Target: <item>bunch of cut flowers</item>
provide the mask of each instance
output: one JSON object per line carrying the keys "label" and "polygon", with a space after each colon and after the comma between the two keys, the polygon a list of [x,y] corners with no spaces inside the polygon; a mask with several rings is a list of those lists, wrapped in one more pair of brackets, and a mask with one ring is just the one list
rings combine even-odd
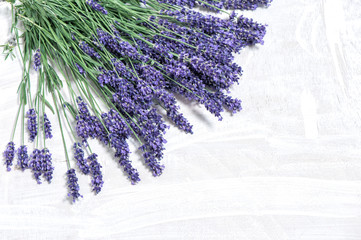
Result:
{"label": "bunch of cut flowers", "polygon": [[[249,18],[225,10],[254,10],[258,7],[267,7],[272,0],[71,0],[22,0],[16,2],[9,0],[12,10],[12,22],[11,31],[15,38],[3,47],[7,56],[18,50],[23,68],[23,75],[18,88],[19,104],[13,129],[4,154],[6,168],[9,172],[14,165],[23,171],[31,171],[38,184],[44,181],[51,182],[54,169],[52,156],[46,142],[53,138],[51,117],[57,120],[67,163],[67,182],[69,199],[74,202],[81,196],[79,189],[77,174],[82,173],[91,177],[91,189],[98,195],[104,183],[98,155],[91,150],[88,139],[96,139],[114,152],[114,156],[132,184],[138,183],[140,178],[129,157],[130,152],[128,142],[129,138],[135,138],[145,164],[154,176],[160,176],[165,168],[162,162],[165,140],[164,135],[170,124],[187,133],[192,133],[192,125],[182,113],[177,102],[179,98],[202,105],[221,121],[223,111],[237,112],[241,110],[241,101],[228,95],[230,87],[239,81],[242,71],[241,67],[234,62],[234,54],[249,46],[262,43],[267,28]],[[199,9],[227,13],[226,19],[203,14]],[[18,125],[20,129],[20,141],[18,148],[13,141]],[[66,131],[71,132],[72,142],[66,141],[64,135]],[[37,71],[36,79],[30,78],[30,71]]]}

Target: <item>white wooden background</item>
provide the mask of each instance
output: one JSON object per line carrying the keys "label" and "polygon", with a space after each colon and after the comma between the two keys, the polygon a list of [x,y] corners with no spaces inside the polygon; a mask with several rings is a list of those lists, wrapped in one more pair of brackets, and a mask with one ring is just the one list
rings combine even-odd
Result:
{"label": "white wooden background", "polygon": [[[242,99],[244,111],[234,116],[226,115],[223,122],[219,122],[199,106],[182,107],[194,127],[195,135],[186,135],[173,128],[168,132],[165,158],[166,172],[159,178],[153,178],[141,162],[139,155],[133,153],[132,158],[141,175],[142,182],[136,186],[130,185],[110,153],[92,141],[92,146],[100,156],[106,185],[97,197],[90,192],[89,177],[79,175],[81,192],[85,197],[72,206],[66,199],[65,173],[66,165],[58,128],[55,124],[55,116],[51,116],[56,136],[48,143],[53,155],[55,167],[53,183],[38,186],[29,172],[14,171],[6,172],[4,165],[0,169],[0,239],[47,239],[180,239],[319,240],[361,240],[361,9],[360,0],[275,0],[270,8],[244,14],[269,25],[264,45],[245,50],[236,58],[244,69],[244,75],[239,85],[234,87],[232,94]],[[21,77],[21,68],[18,60],[5,62],[0,58],[0,134],[2,150],[8,142],[17,107],[16,90]],[[0,44],[7,40],[10,14],[7,3],[0,3]]]}

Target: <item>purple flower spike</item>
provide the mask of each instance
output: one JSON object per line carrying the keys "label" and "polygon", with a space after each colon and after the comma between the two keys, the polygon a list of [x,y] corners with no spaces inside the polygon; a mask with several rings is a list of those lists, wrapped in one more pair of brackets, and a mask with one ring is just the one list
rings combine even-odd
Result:
{"label": "purple flower spike", "polygon": [[90,161],[90,169],[92,177],[92,183],[93,191],[97,194],[100,192],[104,182],[101,170],[102,166],[100,164],[97,160],[97,154],[93,153],[88,158],[89,163]]}
{"label": "purple flower spike", "polygon": [[82,118],[86,118],[90,116],[90,113],[88,109],[87,104],[83,101],[81,97],[77,97],[76,101],[77,101],[79,116]]}
{"label": "purple flower spike", "polygon": [[40,175],[41,177],[42,171],[42,157],[43,157],[40,150],[36,149],[34,149],[32,154],[30,155],[30,159],[29,166],[33,173],[36,180],[38,184],[41,184]]}
{"label": "purple flower spike", "polygon": [[51,154],[48,149],[42,149],[41,154],[42,152],[42,170],[45,180],[49,182],[49,183],[51,182],[54,168],[52,165],[52,159]]}
{"label": "purple flower spike", "polygon": [[186,132],[187,133],[193,133],[192,128],[192,126],[188,121],[182,114],[178,112],[179,107],[176,103],[176,101],[175,97],[171,94],[164,90],[159,90],[155,95],[158,100],[162,105],[167,112],[167,117],[171,120],[172,120],[175,125],[180,129]]}
{"label": "purple flower spike", "polygon": [[137,184],[140,180],[138,170],[133,167],[131,162],[129,159],[129,153],[130,155],[129,147],[125,140],[121,140],[113,138],[112,137],[111,141],[116,151],[115,157],[119,157],[119,163],[123,168],[124,172],[127,174],[129,179],[133,185]]}
{"label": "purple flower spike", "polygon": [[[146,164],[147,164],[151,171],[154,177],[158,177],[159,176],[163,173],[164,167],[165,166],[159,163],[159,162],[151,152],[146,152],[142,154],[144,155],[143,156]],[[139,148],[142,149],[144,149],[145,146],[143,146]]]}
{"label": "purple flower spike", "polygon": [[224,8],[227,9],[231,9],[250,10],[254,10],[259,7],[267,7],[273,1],[271,0],[258,0],[246,1],[240,0],[236,0],[234,1],[226,1],[224,5]]}
{"label": "purple flower spike", "polygon": [[52,132],[51,123],[46,114],[44,112],[44,128],[45,138],[48,139],[52,138],[53,137]]}
{"label": "purple flower spike", "polygon": [[72,200],[74,203],[79,197],[83,197],[83,196],[79,194],[79,190],[78,179],[76,176],[75,170],[73,169],[69,169],[66,173],[68,179],[67,182],[68,187],[69,191],[68,195]]}
{"label": "purple flower spike", "polygon": [[86,43],[82,41],[81,41],[79,45],[79,46],[85,53],[91,57],[96,57],[94,58],[100,59],[101,57],[98,52],[97,52],[91,47]]}
{"label": "purple flower spike", "polygon": [[41,64],[41,56],[40,49],[37,49],[36,53],[34,55],[34,68],[36,71],[40,68]]}
{"label": "purple flower spike", "polygon": [[111,109],[108,113],[103,113],[102,117],[105,124],[109,130],[110,134],[109,135],[110,145],[116,150],[115,157],[119,159],[119,163],[123,168],[124,172],[128,175],[128,177],[133,185],[139,182],[140,180],[138,171],[132,165],[131,161],[129,160],[129,156],[130,152],[129,147],[126,141],[130,134],[130,131],[127,126],[125,121],[121,117],[115,110]]}
{"label": "purple flower spike", "polygon": [[92,135],[92,129],[94,122],[90,115],[90,113],[86,103],[83,101],[81,97],[77,97],[78,113],[76,117],[76,128],[77,134],[82,140],[86,140],[90,136]]}
{"label": "purple flower spike", "polygon": [[85,73],[85,71],[79,64],[75,63],[76,66],[80,74],[84,75]]}
{"label": "purple flower spike", "polygon": [[24,144],[23,146],[20,146],[17,151],[18,159],[17,165],[24,171],[27,167],[28,168],[29,161],[29,157],[27,152],[27,148]]}
{"label": "purple flower spike", "polygon": [[86,0],[86,2],[90,7],[96,11],[98,11],[106,15],[108,14],[107,10],[103,9],[105,8],[103,7],[95,0]]}
{"label": "purple flower spike", "polygon": [[5,162],[7,169],[7,171],[10,171],[11,169],[12,164],[13,166],[13,162],[15,155],[15,148],[14,141],[13,143],[12,141],[8,143],[7,146],[6,150],[4,152]]}
{"label": "purple flower spike", "polygon": [[27,127],[29,131],[30,135],[30,140],[31,142],[34,141],[34,140],[37,135],[37,118],[36,113],[34,109],[29,109],[29,111],[27,113],[27,119],[28,117],[27,123]]}
{"label": "purple flower spike", "polygon": [[81,147],[81,144],[79,143],[75,143],[73,147],[75,152],[74,154],[74,158],[75,158],[77,162],[77,166],[78,166],[82,173],[86,175],[90,173],[90,169],[88,164],[87,163],[85,158],[84,157],[84,152]]}

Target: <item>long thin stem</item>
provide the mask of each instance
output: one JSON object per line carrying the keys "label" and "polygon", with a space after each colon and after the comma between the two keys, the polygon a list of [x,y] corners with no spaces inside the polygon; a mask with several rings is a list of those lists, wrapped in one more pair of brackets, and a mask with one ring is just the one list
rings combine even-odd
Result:
{"label": "long thin stem", "polygon": [[17,126],[18,118],[19,120],[20,111],[22,107],[22,101],[19,105],[18,110],[16,116],[15,124],[14,125],[10,140],[13,141]]}
{"label": "long thin stem", "polygon": [[25,139],[24,141],[25,137],[25,104],[23,104],[22,109],[22,135],[21,137],[22,145],[24,145]]}
{"label": "long thin stem", "polygon": [[55,96],[54,92],[52,92],[52,96],[55,108],[56,108],[56,112],[60,129],[62,138],[63,145],[66,158],[68,169],[71,169],[71,167],[67,150],[65,139],[62,126],[62,122],[60,118],[60,114],[58,108],[58,107]]}

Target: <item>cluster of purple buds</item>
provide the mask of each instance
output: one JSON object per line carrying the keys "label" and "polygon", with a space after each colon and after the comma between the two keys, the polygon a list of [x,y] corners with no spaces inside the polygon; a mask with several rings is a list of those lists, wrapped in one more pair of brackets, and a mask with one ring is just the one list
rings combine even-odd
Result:
{"label": "cluster of purple buds", "polygon": [[[100,29],[97,29],[97,38],[99,42],[100,43],[107,48],[108,51],[114,54],[118,57],[123,57],[125,56],[135,60],[145,61],[147,60],[143,55],[139,54],[136,48],[129,43],[125,41],[120,37],[120,33],[116,30],[114,30],[114,35],[116,36],[113,36],[106,32]],[[112,27],[115,28],[115,26]]]}
{"label": "cluster of purple buds", "polygon": [[45,138],[48,139],[52,138],[53,137],[52,132],[51,122],[50,121],[45,113],[44,114],[43,118],[44,124],[43,122],[44,126],[44,130],[43,128],[45,134]]}
{"label": "cluster of purple buds", "polygon": [[80,74],[83,75],[85,74],[85,71],[79,64],[75,63],[76,66]]}
{"label": "cluster of purple buds", "polygon": [[17,164],[20,168],[23,171],[28,168],[29,160],[28,151],[27,153],[27,148],[24,144],[17,149],[17,152],[18,160]]}
{"label": "cluster of purple buds", "polygon": [[74,143],[73,147],[74,149],[74,157],[76,161],[77,165],[81,171],[82,173],[86,175],[90,173],[90,169],[88,164],[85,158],[84,157],[84,152],[80,143]]}
{"label": "cluster of purple buds", "polygon": [[159,3],[164,3],[172,5],[175,5],[183,7],[186,6],[190,8],[195,8],[193,7],[200,6],[206,8],[213,11],[219,12],[219,9],[226,8],[224,9],[245,10],[254,10],[259,7],[266,7],[273,1],[271,0],[224,0],[220,1],[212,0],[205,0],[201,1],[193,0],[158,0]]}
{"label": "cluster of purple buds", "polygon": [[97,52],[91,47],[86,43],[82,41],[79,44],[79,46],[83,51],[85,53],[91,57],[93,57],[98,59],[102,58],[101,57],[98,52]]}
{"label": "cluster of purple buds", "polygon": [[176,100],[174,96],[170,93],[164,90],[161,90],[156,93],[156,98],[167,112],[167,117],[180,129],[186,132],[187,133],[193,133],[192,129],[193,127],[183,115],[182,113],[179,113],[179,107],[176,103]]}
{"label": "cluster of purple buds", "polygon": [[101,170],[102,166],[100,164],[97,160],[97,154],[94,153],[90,155],[87,160],[88,160],[90,168],[90,171],[92,178],[91,184],[94,192],[97,194],[101,191],[104,182],[103,180],[103,176]]}
{"label": "cluster of purple buds", "polygon": [[35,54],[34,55],[34,70],[36,70],[36,71],[40,68],[41,64],[41,56],[40,49],[37,49]]}
{"label": "cluster of purple buds", "polygon": [[76,117],[76,130],[77,134],[82,140],[82,142],[86,142],[87,138],[99,139],[102,143],[107,144],[108,144],[109,139],[106,130],[99,119],[95,116],[91,116],[86,103],[83,101],[81,97],[77,97],[78,110],[78,114]]}
{"label": "cluster of purple buds", "polygon": [[42,170],[43,157],[40,150],[36,149],[34,149],[32,154],[30,155],[30,159],[29,166],[33,173],[34,177],[38,184],[41,184],[41,180],[40,178],[42,174],[43,171]]}
{"label": "cluster of purple buds", "polygon": [[52,159],[51,154],[47,148],[44,149],[43,148],[41,152],[42,156],[42,172],[45,179],[47,181],[50,183],[51,182],[54,169],[53,165],[52,164]]}
{"label": "cluster of purple buds", "polygon": [[30,141],[34,141],[34,140],[37,135],[37,117],[36,113],[34,109],[29,109],[28,113],[27,111],[27,116],[28,120],[27,123],[27,127],[29,131],[30,137]]}
{"label": "cluster of purple buds", "polygon": [[10,171],[11,169],[12,164],[13,166],[13,162],[15,155],[15,148],[14,141],[13,143],[12,141],[8,143],[5,152],[4,150],[5,164],[7,168],[7,171]]}
{"label": "cluster of purple buds", "polygon": [[250,10],[254,10],[259,7],[267,7],[273,1],[271,0],[245,0],[225,0],[223,6],[226,9]]}
{"label": "cluster of purple buds", "polygon": [[126,122],[116,110],[112,109],[107,113],[102,113],[102,119],[107,128],[109,132],[109,139],[111,147],[115,149],[115,157],[119,159],[119,163],[123,168],[124,172],[128,175],[128,177],[132,184],[137,184],[140,180],[138,171],[133,167],[131,162],[129,159],[130,150],[126,140],[131,134]]}
{"label": "cluster of purple buds", "polygon": [[95,0],[86,0],[86,2],[90,7],[96,11],[100,12],[106,15],[108,14],[107,10],[102,6]]}
{"label": "cluster of purple buds", "polygon": [[68,195],[71,199],[73,203],[74,202],[80,197],[82,197],[79,192],[79,188],[78,179],[76,175],[75,170],[71,168],[66,172],[67,178],[67,182],[69,193],[68,191]]}

